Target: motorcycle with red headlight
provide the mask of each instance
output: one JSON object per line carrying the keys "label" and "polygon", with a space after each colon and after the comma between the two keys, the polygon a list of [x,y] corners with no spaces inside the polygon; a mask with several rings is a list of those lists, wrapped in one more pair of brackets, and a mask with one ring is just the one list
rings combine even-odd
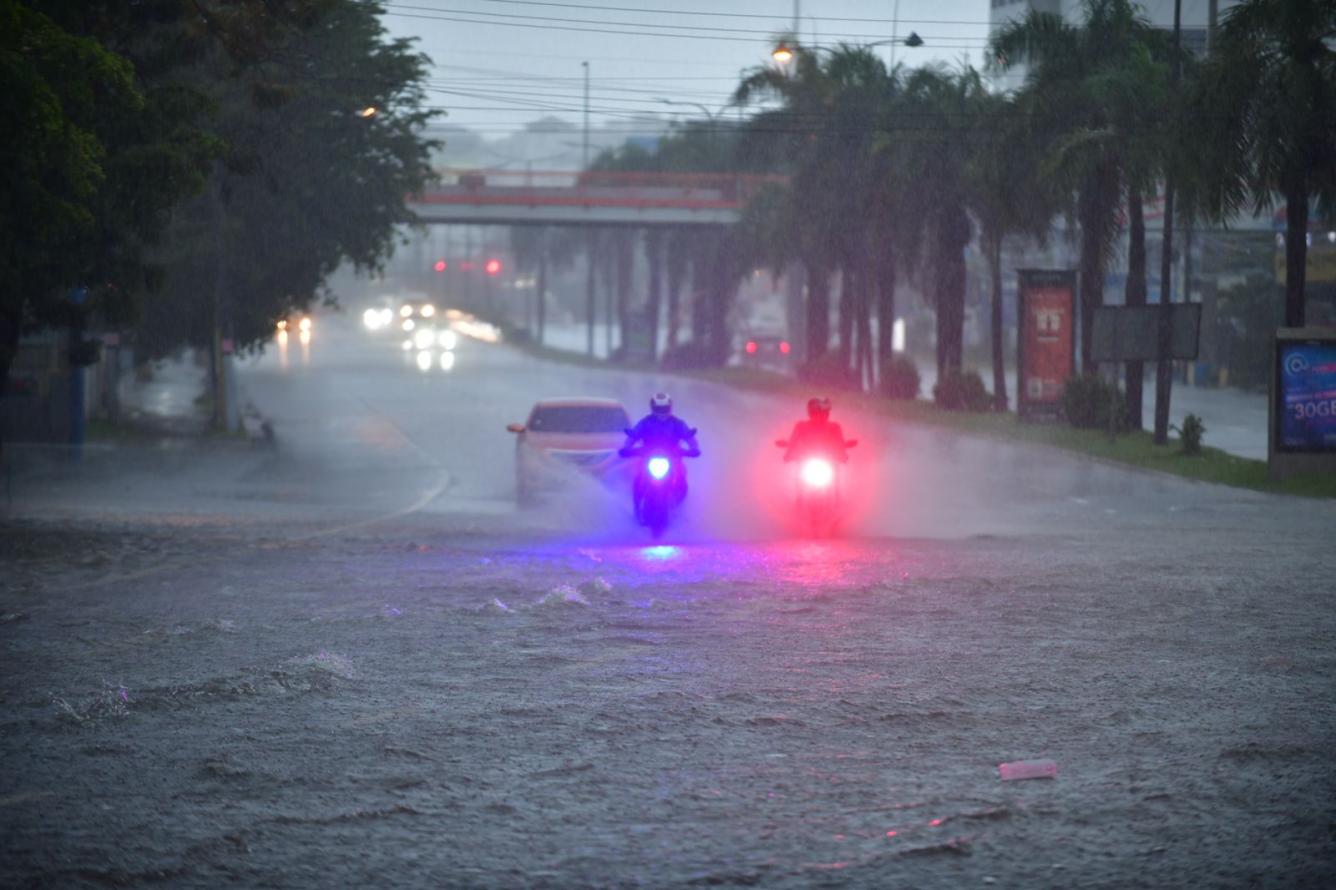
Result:
{"label": "motorcycle with red headlight", "polygon": [[[786,460],[795,463],[795,509],[800,520],[811,535],[820,536],[836,531],[842,517],[842,500],[840,483],[841,467],[847,460],[846,450],[857,446],[857,440],[842,440],[843,447],[807,448],[796,454],[786,454]],[[790,451],[791,443],[786,439],[775,440],[776,447]]]}

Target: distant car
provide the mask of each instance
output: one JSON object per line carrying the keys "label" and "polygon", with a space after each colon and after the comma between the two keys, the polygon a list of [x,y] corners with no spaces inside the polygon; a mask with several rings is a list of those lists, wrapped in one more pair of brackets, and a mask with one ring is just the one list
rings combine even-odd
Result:
{"label": "distant car", "polygon": [[296,332],[303,342],[309,342],[313,328],[313,324],[310,315],[303,313],[294,313],[288,317],[278,320],[276,324],[276,337],[282,343],[286,343],[290,332]]}
{"label": "distant car", "polygon": [[599,478],[605,478],[619,463],[618,451],[623,442],[630,419],[624,406],[616,400],[596,398],[543,399],[534,405],[526,422],[509,424],[507,430],[516,435],[515,471],[517,501],[528,503],[542,487],[560,476],[560,468],[569,468]]}
{"label": "distant car", "polygon": [[777,334],[756,334],[744,338],[739,355],[739,363],[745,367],[764,368],[778,370],[788,370],[792,364],[793,351],[791,342],[785,337]]}

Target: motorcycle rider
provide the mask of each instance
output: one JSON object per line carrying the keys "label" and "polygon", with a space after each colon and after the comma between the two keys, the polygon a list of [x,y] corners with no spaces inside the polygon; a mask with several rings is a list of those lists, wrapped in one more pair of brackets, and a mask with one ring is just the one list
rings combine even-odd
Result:
{"label": "motorcycle rider", "polygon": [[785,462],[800,460],[810,455],[821,455],[842,463],[848,462],[847,444],[839,424],[830,421],[831,401],[824,397],[813,397],[807,403],[808,420],[796,423],[788,439],[788,443],[784,458]]}
{"label": "motorcycle rider", "polygon": [[[701,452],[696,437],[696,431],[673,413],[672,397],[662,391],[653,395],[650,401],[650,413],[641,419],[627,434],[627,441],[619,451],[620,457],[629,458],[643,452],[660,449],[686,457],[699,457]],[[687,491],[685,473],[677,473],[677,502],[685,498]]]}

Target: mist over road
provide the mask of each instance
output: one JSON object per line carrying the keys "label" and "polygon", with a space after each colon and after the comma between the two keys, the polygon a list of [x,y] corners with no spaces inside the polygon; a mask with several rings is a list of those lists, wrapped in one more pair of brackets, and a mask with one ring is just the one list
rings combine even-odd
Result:
{"label": "mist over road", "polygon": [[[20,481],[5,533],[0,601],[0,829],[2,882],[15,885],[540,886],[823,885],[957,887],[994,879],[1001,886],[1320,886],[1332,879],[1336,733],[1332,505],[1201,485],[842,412],[834,415],[859,442],[845,479],[853,511],[843,538],[807,541],[789,528],[788,479],[771,440],[785,434],[804,406],[697,382],[539,362],[507,347],[464,341],[447,371],[334,318],[319,318],[309,350],[271,351],[242,370],[242,389],[275,424],[277,448],[122,449],[65,480]],[[513,438],[503,429],[543,396],[619,397],[636,417],[653,390],[666,388],[702,438],[687,508],[657,546],[632,522],[626,493],[583,483],[531,510],[514,506]],[[1057,780],[1000,783],[996,764],[1036,756],[1058,761]]]}

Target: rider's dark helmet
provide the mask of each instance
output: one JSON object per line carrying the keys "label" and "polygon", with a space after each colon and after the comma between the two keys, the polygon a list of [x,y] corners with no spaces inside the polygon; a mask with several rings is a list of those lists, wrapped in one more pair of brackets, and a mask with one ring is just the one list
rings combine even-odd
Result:
{"label": "rider's dark helmet", "polygon": [[828,419],[831,409],[831,404],[829,398],[810,398],[807,404],[807,409],[809,417],[814,420],[824,420]]}
{"label": "rider's dark helmet", "polygon": [[650,401],[650,408],[652,413],[658,415],[670,415],[672,412],[672,400],[670,396],[663,392],[658,392],[653,395]]}

